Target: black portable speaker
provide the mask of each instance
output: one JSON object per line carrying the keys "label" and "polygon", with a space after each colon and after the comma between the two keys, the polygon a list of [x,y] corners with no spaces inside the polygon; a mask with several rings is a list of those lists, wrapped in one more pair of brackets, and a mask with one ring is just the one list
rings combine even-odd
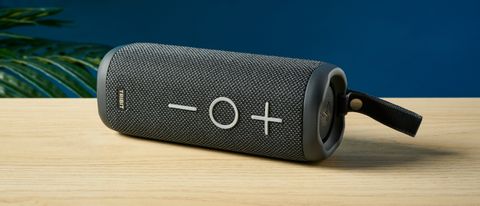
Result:
{"label": "black portable speaker", "polygon": [[147,43],[136,43],[115,48],[104,57],[98,70],[97,91],[99,114],[103,122],[112,129],[124,134],[154,139],[259,155],[298,161],[312,161],[324,159],[331,155],[341,142],[344,128],[344,116],[350,111],[363,113],[393,128],[410,135],[414,136],[422,119],[419,115],[380,99],[347,89],[347,82],[344,72],[336,66],[325,62],[280,57]]}

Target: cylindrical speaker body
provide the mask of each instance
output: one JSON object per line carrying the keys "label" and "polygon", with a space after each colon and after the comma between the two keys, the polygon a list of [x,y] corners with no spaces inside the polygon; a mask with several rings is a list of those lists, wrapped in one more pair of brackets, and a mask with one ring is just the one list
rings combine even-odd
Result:
{"label": "cylindrical speaker body", "polygon": [[331,64],[315,61],[203,49],[147,43],[137,43],[115,48],[102,59],[98,74],[97,92],[99,112],[102,121],[110,128],[124,134],[154,139],[285,159],[301,161],[312,161],[326,158],[337,148],[343,135],[344,121],[343,113],[339,111],[337,99],[346,93],[347,84],[345,75],[341,69]]}

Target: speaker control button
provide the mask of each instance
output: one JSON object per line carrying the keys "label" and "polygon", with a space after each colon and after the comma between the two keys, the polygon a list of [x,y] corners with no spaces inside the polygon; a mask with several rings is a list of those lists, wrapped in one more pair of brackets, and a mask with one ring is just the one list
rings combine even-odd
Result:
{"label": "speaker control button", "polygon": [[[226,97],[219,97],[212,101],[212,102],[209,107],[209,115],[210,119],[214,125],[222,129],[229,129],[233,127],[237,124],[239,116],[238,110],[236,106],[232,100]],[[223,101],[226,102],[232,106],[234,110],[234,120],[229,124],[222,124],[216,121],[213,115],[213,112],[214,106],[218,103]]]}
{"label": "speaker control button", "polygon": [[282,123],[282,119],[278,118],[271,117],[267,116],[269,115],[269,104],[267,101],[265,104],[264,116],[252,115],[251,114],[251,119],[264,121],[264,134],[267,135],[268,135],[269,127],[269,122],[271,122]]}

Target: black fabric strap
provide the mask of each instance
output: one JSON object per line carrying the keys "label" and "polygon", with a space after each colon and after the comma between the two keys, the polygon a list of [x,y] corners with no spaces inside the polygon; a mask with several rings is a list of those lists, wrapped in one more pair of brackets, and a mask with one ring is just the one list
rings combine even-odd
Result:
{"label": "black fabric strap", "polygon": [[415,136],[420,125],[422,120],[422,116],[411,111],[376,97],[363,93],[351,90],[348,90],[345,98],[346,108],[345,112],[356,112],[364,114],[374,119],[383,124],[403,133],[404,133],[413,137]]}

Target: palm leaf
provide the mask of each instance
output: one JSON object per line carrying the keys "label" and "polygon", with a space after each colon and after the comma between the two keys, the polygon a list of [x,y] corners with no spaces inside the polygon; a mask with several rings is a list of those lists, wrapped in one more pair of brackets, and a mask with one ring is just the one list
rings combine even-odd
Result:
{"label": "palm leaf", "polygon": [[16,38],[21,39],[33,39],[30,37],[21,35],[8,32],[0,32],[0,37]]}
{"label": "palm leaf", "polygon": [[37,25],[60,27],[70,22],[68,21],[53,19],[44,19],[44,17],[51,16],[59,13],[64,9],[58,8],[2,8],[0,11],[0,29],[2,30],[20,26]]}
{"label": "palm leaf", "polygon": [[[5,39],[0,41],[1,45],[6,45],[6,48],[0,48],[0,63],[8,63],[11,69],[17,69],[17,71],[26,73],[26,67],[30,73],[24,75],[30,78],[31,81],[36,82],[38,86],[49,92],[52,97],[95,97],[96,73],[98,63],[85,60],[85,58],[97,58],[100,59],[111,47],[100,45],[86,45],[64,42],[51,41],[43,39],[34,40],[24,39]],[[89,52],[88,48],[93,50]]]}
{"label": "palm leaf", "polygon": [[37,91],[43,95],[41,96],[53,96],[48,92],[41,86],[39,85],[45,85],[46,83],[44,79],[40,78],[39,79],[39,75],[35,74],[36,73],[31,71],[26,67],[22,66],[22,65],[9,62],[0,62],[0,71],[4,73],[4,74],[8,74],[14,76],[18,81],[22,81],[25,84],[30,85],[32,89]]}
{"label": "palm leaf", "polygon": [[82,91],[82,89],[76,85],[73,81],[68,78],[67,75],[57,70],[53,66],[49,65],[45,65],[40,62],[37,62],[32,60],[28,61],[24,60],[14,60],[14,62],[24,66],[26,72],[31,72],[30,77],[34,80],[32,81],[41,82],[42,87],[47,89],[55,97],[81,97],[83,93],[83,95],[88,96],[88,93]]}
{"label": "palm leaf", "polygon": [[32,88],[32,84],[31,86],[18,78],[22,78],[22,76],[17,74],[12,75],[2,69],[0,69],[0,85],[5,86],[3,87],[8,87],[8,90],[2,89],[1,89],[0,93],[6,93],[7,90],[11,95],[21,94],[20,97],[45,97],[45,93],[41,93]]}
{"label": "palm leaf", "polygon": [[[97,72],[97,68],[103,55],[109,51],[110,47],[105,45],[56,41],[52,40],[35,38],[11,33],[4,31],[0,31],[0,76],[0,97],[9,97],[13,96],[24,97],[95,97],[96,93],[95,89]],[[0,30],[8,29],[13,27],[34,25],[57,26],[63,26],[67,21],[45,18],[63,11],[59,8],[4,8],[0,10]]]}
{"label": "palm leaf", "polygon": [[13,87],[3,82],[0,82],[0,97],[31,97],[26,95],[20,91],[15,87]]}
{"label": "palm leaf", "polygon": [[95,91],[94,87],[96,80],[94,76],[90,76],[86,71],[82,70],[82,68],[75,67],[74,65],[68,65],[62,62],[56,61],[56,60],[52,58],[36,57],[28,59],[31,60],[36,59],[42,63],[52,65],[58,69],[68,77],[73,82],[74,82],[75,87],[77,86],[81,88],[81,89],[77,90],[79,91],[88,93],[87,96],[95,96]]}
{"label": "palm leaf", "polygon": [[75,64],[84,68],[88,71],[90,75],[95,76],[96,76],[97,72],[97,66],[91,63],[86,60],[82,60],[82,59],[70,56],[60,55],[62,56],[52,56],[52,58],[57,58],[63,60],[61,61],[72,63],[70,64]]}

